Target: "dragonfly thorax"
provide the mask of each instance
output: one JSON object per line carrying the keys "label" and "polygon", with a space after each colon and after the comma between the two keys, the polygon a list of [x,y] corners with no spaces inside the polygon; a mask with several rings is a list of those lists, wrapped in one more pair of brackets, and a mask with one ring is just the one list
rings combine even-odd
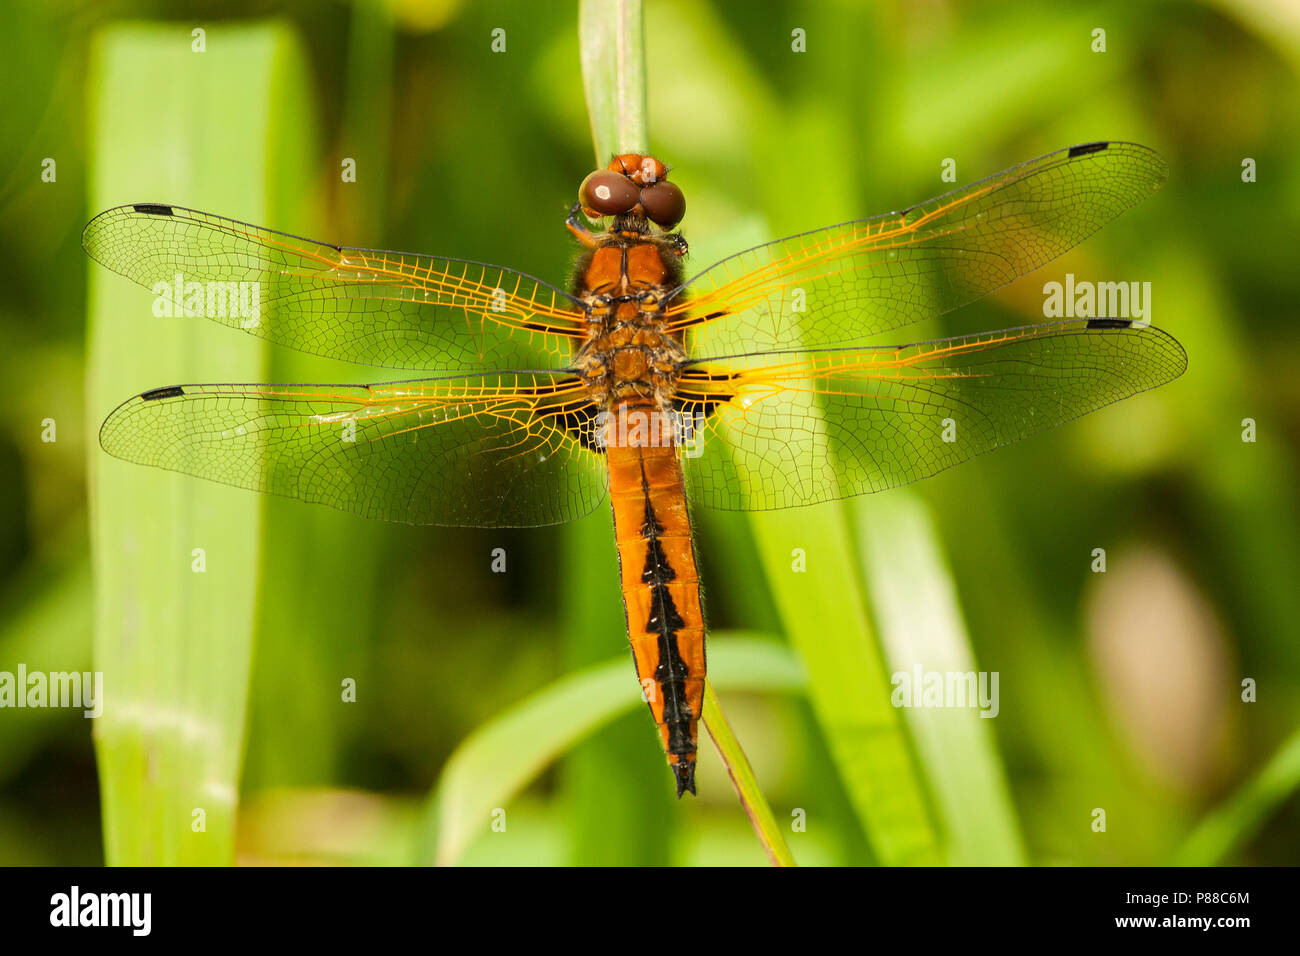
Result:
{"label": "dragonfly thorax", "polygon": [[593,401],[602,406],[628,399],[648,399],[665,408],[670,406],[680,368],[686,356],[680,340],[665,329],[664,300],[680,286],[680,260],[684,243],[668,238],[612,229],[596,239],[596,247],[579,263],[573,289],[586,308],[588,336],[575,361]]}
{"label": "dragonfly thorax", "polygon": [[619,303],[604,316],[593,316],[592,334],[579,353],[576,364],[594,402],[607,407],[620,401],[637,398],[648,399],[663,407],[670,405],[681,365],[686,356],[681,344],[671,335],[663,331],[657,305],[646,311],[643,302],[631,299]]}

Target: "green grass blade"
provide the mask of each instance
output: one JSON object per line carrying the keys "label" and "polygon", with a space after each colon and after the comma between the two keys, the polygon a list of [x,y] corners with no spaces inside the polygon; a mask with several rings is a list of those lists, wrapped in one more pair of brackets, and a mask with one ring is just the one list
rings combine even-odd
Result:
{"label": "green grass blade", "polygon": [[[857,576],[854,549],[839,502],[806,508],[753,514],[752,522],[761,557],[788,635],[808,669],[810,699],[848,794],[878,861],[888,865],[936,864],[942,861],[940,842],[927,803],[924,784],[910,752],[902,720],[891,705],[888,667],[872,632]],[[797,571],[796,548],[800,550],[807,570]]]}
{"label": "green grass blade", "polygon": [[[418,858],[441,865],[454,865],[477,834],[489,827],[494,809],[502,808],[547,765],[587,735],[623,713],[644,707],[635,682],[628,679],[628,661],[623,656],[564,678],[474,731],[449,759],[430,798]],[[715,683],[725,691],[798,692],[805,682],[800,664],[787,649],[771,641],[722,637],[710,641],[710,663]]]}
{"label": "green grass blade", "polygon": [[[104,674],[105,712],[95,725],[106,852],[110,864],[227,864],[234,858],[234,826],[254,621],[262,502],[248,493],[110,459],[91,441],[90,473],[95,599],[94,666]],[[296,109],[272,96],[278,64],[294,43],[286,29],[277,26],[213,27],[207,31],[207,52],[192,52],[189,27],[132,24],[110,27],[96,39],[91,65],[91,210],[131,201],[175,202],[263,221],[275,158],[269,149],[278,109]],[[196,380],[263,380],[263,350],[255,341],[199,319],[153,318],[151,294],[91,263],[87,419],[98,424],[119,402],[150,387]]]}
{"label": "green grass blade", "polygon": [[[889,666],[893,672],[974,672],[976,668],[953,587],[929,514],[921,500],[904,488],[886,495],[855,499],[849,506],[856,518],[864,568]],[[992,731],[993,719],[981,717],[977,709],[957,711],[912,707],[903,711],[937,806],[946,842],[948,862],[953,865],[1024,865],[1024,851]]]}
{"label": "green grass blade", "polygon": [[[564,767],[571,825],[571,861],[579,866],[636,862],[641,865],[666,865],[675,821],[672,803],[652,776],[668,774],[662,758],[639,760],[634,756],[659,750],[657,735],[648,732],[644,721],[631,715],[611,723],[574,750]],[[646,144],[643,12],[640,0],[582,0],[579,13],[580,58],[597,162],[602,167],[613,152],[643,150]],[[565,597],[566,657],[571,667],[586,666],[607,659],[613,639],[626,645],[626,619],[620,604],[620,590],[609,510],[567,527],[563,531],[567,589]],[[626,680],[636,680],[631,662],[625,664]]]}
{"label": "green grass blade", "polygon": [[724,714],[710,680],[706,679],[703,707],[703,719],[716,746],[743,807],[749,817],[755,833],[773,865],[782,866],[793,866],[797,865],[765,796],[760,789],[754,772]]}
{"label": "green grass blade", "polygon": [[1205,817],[1175,855],[1173,864],[1181,866],[1219,866],[1233,849],[1243,844],[1260,830],[1271,812],[1300,788],[1300,730],[1296,730],[1283,744],[1264,768],[1219,807]]}
{"label": "green grass blade", "polygon": [[[648,148],[644,16],[641,0],[583,0],[578,17],[583,78],[598,166],[616,152],[645,152]],[[713,702],[701,715],[735,786],[738,797],[773,863],[794,863],[778,829],[766,829],[763,822],[772,818],[771,810],[756,781],[751,767],[723,714],[719,703],[706,682],[706,693]]]}
{"label": "green grass blade", "polygon": [[586,99],[598,166],[603,166],[613,154],[624,152],[643,152],[648,148],[644,16],[642,0],[581,0],[579,11],[580,54]]}

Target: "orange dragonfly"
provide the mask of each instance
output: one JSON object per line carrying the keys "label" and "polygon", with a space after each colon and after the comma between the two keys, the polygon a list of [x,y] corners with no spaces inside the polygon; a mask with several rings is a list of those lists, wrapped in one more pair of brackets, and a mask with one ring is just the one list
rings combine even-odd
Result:
{"label": "orange dragonfly", "polygon": [[724,509],[776,509],[898,487],[1178,377],[1187,363],[1179,342],[1155,327],[1117,317],[1074,320],[904,345],[864,345],[867,338],[946,313],[1048,263],[1161,186],[1168,172],[1159,155],[1137,144],[1098,141],[1054,152],[908,209],[798,234],[737,253],[685,278],[686,241],[673,230],[685,213],[685,197],[653,156],[621,155],[585,179],[566,225],[586,249],[568,291],[507,268],[452,258],[345,247],[322,243],[173,205],[137,204],[106,210],[88,224],[82,242],[93,259],[148,288],[182,314],[202,315],[292,349],[367,365],[440,372],[429,377],[364,386],[309,384],[196,384],[151,389],[122,403],[101,426],[101,446],[123,459],[395,522],[484,527],[546,525],[580,518],[610,498],[633,659],[680,794],[692,791],[705,673],[704,623],[688,502]]}

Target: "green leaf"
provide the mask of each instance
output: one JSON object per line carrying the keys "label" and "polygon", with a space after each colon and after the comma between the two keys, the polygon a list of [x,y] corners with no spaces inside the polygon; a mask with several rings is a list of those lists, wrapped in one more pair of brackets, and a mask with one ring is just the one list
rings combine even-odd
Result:
{"label": "green leaf", "polygon": [[792,866],[797,865],[772,811],[758,784],[756,776],[723,712],[711,682],[706,680],[703,704],[703,717],[743,807],[749,817],[755,833],[773,865]]}
{"label": "green leaf", "polygon": [[648,147],[646,116],[647,97],[643,6],[641,0],[581,0],[579,11],[580,53],[585,92],[598,167],[603,166],[613,154],[624,152],[644,152]]}
{"label": "green leaf", "polygon": [[[850,505],[857,521],[864,568],[888,662],[894,672],[972,673],[976,666],[954,590],[929,513],[921,499],[906,489],[896,489],[888,495],[859,498]],[[1024,865],[1024,851],[992,730],[996,712],[990,707],[991,718],[972,706],[959,710],[912,707],[903,711],[936,804],[946,840],[947,860],[950,865]]]}
{"label": "green leaf", "polygon": [[[647,149],[644,15],[641,0],[583,0],[579,16],[579,32],[584,82],[598,164],[603,164],[603,157],[619,152],[643,152]],[[706,677],[704,694],[711,702],[703,708],[702,720],[722,758],[745,811],[767,853],[775,864],[793,864],[793,859],[774,823],[769,827],[772,815],[742,748],[732,732]]]}
{"label": "green leaf", "polygon": [[1286,799],[1300,789],[1300,730],[1296,730],[1283,744],[1264,768],[1218,808],[1205,817],[1175,855],[1174,864],[1182,866],[1219,866],[1230,852],[1258,833],[1269,815]]}
{"label": "green leaf", "polygon": [[885,865],[932,865],[943,861],[939,838],[931,818],[922,777],[912,757],[900,714],[891,706],[888,667],[873,634],[857,576],[854,549],[841,503],[834,502],[806,508],[756,513],[751,518],[760,555],[788,635],[808,669],[810,700],[850,799],[878,860]]}
{"label": "green leaf", "polygon": [[[96,448],[89,454],[95,588],[94,666],[104,674],[105,712],[95,725],[107,862],[117,865],[222,864],[233,862],[235,815],[255,612],[262,500],[240,491],[110,459]],[[126,202],[175,202],[264,222],[274,186],[272,169],[284,158],[268,145],[301,104],[276,97],[281,71],[303,69],[291,33],[283,26],[211,27],[206,35],[207,52],[193,52],[189,26],[132,24],[110,27],[96,38],[91,65],[90,207],[95,211]],[[89,304],[88,418],[99,423],[116,404],[150,387],[198,380],[263,380],[263,347],[201,318],[154,318],[151,294],[90,263]],[[278,144],[283,150],[305,149],[289,139]]]}
{"label": "green leaf", "polygon": [[[676,819],[671,801],[649,776],[669,773],[662,761],[647,762],[628,758],[640,750],[659,750],[657,735],[648,733],[644,723],[629,715],[596,733],[572,752],[564,770],[570,820],[573,865],[610,865],[634,861],[640,865],[666,865]],[[584,0],[579,11],[580,57],[598,167],[615,152],[644,150],[646,142],[643,12],[640,0]],[[605,660],[613,641],[626,642],[626,626],[609,511],[566,526],[561,535],[565,564],[563,603],[566,662],[573,668],[583,667]],[[625,666],[626,679],[636,680],[632,668]]]}

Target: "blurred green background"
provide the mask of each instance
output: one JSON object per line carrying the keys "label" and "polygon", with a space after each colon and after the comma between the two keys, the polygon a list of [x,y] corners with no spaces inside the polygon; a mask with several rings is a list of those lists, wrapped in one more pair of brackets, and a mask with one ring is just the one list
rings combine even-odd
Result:
{"label": "blurred green background", "polygon": [[[0,710],[0,864],[94,864],[108,862],[397,863],[435,858],[460,863],[764,863],[765,856],[703,736],[699,799],[677,802],[627,656],[607,512],[566,528],[490,531],[393,527],[101,460],[95,430],[118,399],[177,380],[404,378],[297,359],[222,329],[187,330],[149,315],[149,294],[87,262],[79,232],[99,208],[130,201],[169,201],[332,241],[495,261],[564,286],[574,253],[562,220],[594,158],[580,79],[576,4],[379,0],[345,3],[18,2],[0,36],[7,120],[0,129],[3,369],[0,670],[82,670],[104,668],[110,696],[96,732],[77,710]],[[1041,321],[1042,283],[1063,277],[1152,281],[1155,322],[1181,340],[1191,363],[1180,381],[922,483],[863,502],[770,516],[696,513],[711,627],[738,637],[735,674],[714,672],[725,708],[800,863],[1295,863],[1300,845],[1300,533],[1300,271],[1294,264],[1300,225],[1300,14],[1288,3],[774,3],[649,1],[646,14],[651,145],[686,193],[693,269],[759,240],[911,204],[947,190],[940,164],[955,159],[958,185],[1059,147],[1096,139],[1130,139],[1158,149],[1172,166],[1167,187],[1067,257],[908,340]],[[475,730],[583,668],[619,660],[626,712],[513,790],[511,769],[548,763],[536,723],[525,714],[499,754],[450,775],[447,761]],[[941,632],[953,659],[1002,675],[999,717],[891,711],[887,674],[916,657],[913,629]],[[171,513],[230,541],[195,595],[188,536],[168,536]],[[829,689],[819,641],[876,664]],[[775,656],[770,679],[745,673],[745,641]],[[210,809],[206,841],[188,826],[196,805]],[[790,572],[791,549],[808,551],[808,571]],[[175,574],[131,576],[157,558]],[[343,158],[357,160],[357,182],[340,181]],[[356,680],[357,701],[340,703],[342,680]],[[190,52],[194,28],[206,30],[206,53]],[[507,573],[492,573],[494,548],[506,549]],[[791,51],[794,29],[806,30],[807,52]],[[1257,442],[1240,439],[1245,418],[1257,422]],[[1258,182],[1242,182],[1244,159],[1257,163]],[[110,533],[134,528],[124,551]]]}

